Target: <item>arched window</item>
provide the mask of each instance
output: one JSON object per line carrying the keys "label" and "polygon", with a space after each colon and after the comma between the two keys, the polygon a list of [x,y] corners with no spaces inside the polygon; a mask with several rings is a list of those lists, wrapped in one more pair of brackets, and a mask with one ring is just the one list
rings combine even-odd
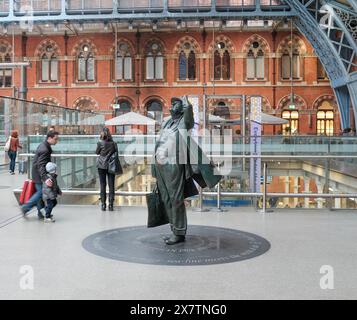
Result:
{"label": "arched window", "polygon": [[59,81],[59,60],[60,52],[57,44],[53,41],[49,39],[45,39],[47,40],[42,41],[38,47],[37,47],[35,55],[38,59],[37,68],[37,76],[38,82],[43,83],[50,83]]}
{"label": "arched window", "polygon": [[319,102],[319,105],[317,113],[317,117],[316,121],[317,135],[320,135],[333,136],[334,132],[334,106],[333,106],[331,101],[327,100],[326,100]]}
{"label": "arched window", "polygon": [[263,50],[261,47],[260,43],[258,41],[254,41],[250,46],[248,52],[247,51],[246,72],[246,76],[247,80],[263,80],[265,76],[265,66],[264,57],[265,55]]}
{"label": "arched window", "polygon": [[[122,115],[131,111],[131,103],[127,100],[118,98],[117,100],[116,98],[115,109],[115,117]],[[130,130],[130,126],[116,126],[116,133],[121,135],[125,134],[126,131]]]}
{"label": "arched window", "polygon": [[214,56],[214,80],[230,80],[231,76],[231,58],[230,53],[225,42],[221,41],[217,43],[216,43],[215,47]]}
{"label": "arched window", "polygon": [[302,75],[302,61],[301,63],[302,55],[306,52],[306,48],[304,43],[298,36],[293,36],[292,42],[290,37],[286,37],[279,46],[278,52],[280,53],[281,57],[281,78],[284,80],[291,80],[291,78],[296,79],[301,79]]}
{"label": "arched window", "polygon": [[78,81],[89,81],[87,82],[95,81],[95,61],[92,49],[88,44],[84,44],[80,49],[77,56],[77,61],[78,73],[77,75]]}
{"label": "arched window", "polygon": [[119,42],[117,48],[117,52],[115,56],[115,71],[114,69],[115,80],[122,81],[124,80],[129,81],[133,79],[132,74],[133,67],[132,64],[132,53],[131,53],[129,45],[125,42]]}
{"label": "arched window", "polygon": [[[12,69],[0,69],[0,88],[3,87],[11,87],[12,83]],[[6,62],[10,62],[12,61],[11,56],[11,46],[4,42],[2,44],[0,41],[0,63]]]}
{"label": "arched window", "polygon": [[328,77],[324,67],[321,62],[319,58],[317,58],[317,76],[318,80],[328,80]]}
{"label": "arched window", "polygon": [[299,79],[300,77],[300,56],[299,52],[294,52],[291,58],[290,52],[286,51],[285,51],[282,56],[281,62],[282,76],[283,80],[287,80],[291,79],[291,73],[293,78],[294,79]]}
{"label": "arched window", "polygon": [[222,118],[229,119],[230,115],[230,112],[229,108],[224,101],[220,101],[214,106],[213,115],[218,116]]}
{"label": "arched window", "polygon": [[56,98],[50,97],[44,97],[39,100],[39,103],[48,104],[46,105],[60,106],[60,104]]}
{"label": "arched window", "polygon": [[97,109],[98,106],[96,101],[92,98],[87,96],[84,96],[77,98],[73,105],[74,108],[83,111],[92,111],[96,109]]}
{"label": "arched window", "polygon": [[163,80],[164,78],[164,64],[163,49],[160,43],[154,41],[152,42],[151,42],[147,45],[145,54],[146,58],[145,57],[146,63],[146,79],[149,80]]}
{"label": "arched window", "polygon": [[196,55],[193,47],[191,43],[190,42],[186,42],[181,46],[179,54],[179,80],[195,80],[196,78]]}
{"label": "arched window", "polygon": [[155,131],[159,128],[163,120],[163,108],[162,104],[159,100],[153,99],[155,100],[150,100],[146,105],[147,112],[147,116],[157,121]]}
{"label": "arched window", "polygon": [[41,82],[57,82],[58,80],[58,61],[56,53],[54,48],[52,45],[48,45],[47,47],[46,45],[44,52],[42,53],[41,60]]}
{"label": "arched window", "polygon": [[298,133],[299,123],[299,112],[295,110],[294,111],[286,110],[282,112],[282,118],[287,120],[290,122],[282,125],[282,131],[283,135],[291,135],[296,134]]}

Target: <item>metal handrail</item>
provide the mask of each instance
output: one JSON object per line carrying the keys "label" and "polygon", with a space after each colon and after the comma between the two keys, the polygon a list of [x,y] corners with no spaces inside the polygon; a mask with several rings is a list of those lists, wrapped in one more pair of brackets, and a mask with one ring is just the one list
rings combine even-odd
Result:
{"label": "metal handrail", "polygon": [[[353,198],[357,198],[357,193],[346,194],[316,193],[266,193],[266,197],[270,197],[303,198],[344,198],[348,197]],[[221,196],[225,196],[227,197],[231,196],[242,197],[262,197],[264,192],[258,192],[254,193],[250,192],[221,192]],[[63,194],[72,195],[100,195],[100,190],[62,190]],[[114,195],[123,196],[146,196],[152,192],[146,191],[116,191]],[[202,191],[203,196],[217,196],[217,192]],[[21,192],[22,189],[17,188],[12,191],[16,192]]]}
{"label": "metal handrail", "polygon": [[[239,197],[261,197],[263,202],[261,213],[266,213],[266,209],[267,197],[301,198],[326,198],[330,199],[335,198],[357,198],[357,193],[307,193],[267,193],[267,163],[263,162],[263,192],[222,192],[219,185],[217,192],[204,191],[200,192],[199,199],[200,203],[199,206],[202,209],[203,196],[217,196],[217,209],[221,210],[221,196],[228,197],[234,196]],[[336,159],[357,158],[357,155],[278,155],[216,155],[212,154],[207,157],[226,158],[232,158],[251,159],[255,158],[266,159],[313,159]],[[67,195],[100,195],[100,190],[63,190],[63,193]],[[151,192],[139,191],[116,191],[115,194],[119,196],[145,196]],[[81,157],[99,157],[95,154],[52,154],[53,157],[60,157],[74,158]],[[147,158],[148,157],[152,158],[153,154],[124,154],[119,156]],[[31,157],[35,154],[29,153],[21,153],[19,157]],[[21,192],[21,189],[15,189],[14,192]]]}
{"label": "metal handrail", "polygon": [[[357,193],[279,193],[269,192],[265,195],[268,197],[273,197],[296,198],[348,198],[357,198]],[[263,192],[221,192],[221,196],[230,197],[263,197]],[[62,190],[63,194],[77,196],[81,196],[100,195],[100,190]],[[146,196],[152,192],[146,191],[116,191],[114,195],[121,196]],[[205,196],[217,196],[217,192],[204,191],[201,193]],[[21,192],[21,189],[14,189],[14,192]]]}
{"label": "metal handrail", "polygon": [[[350,158],[354,159],[357,158],[357,155],[229,155],[211,154],[206,157],[225,158],[236,158],[247,159],[251,158],[270,159],[322,159],[320,158],[329,159],[343,159]],[[78,154],[64,153],[62,154],[52,154],[51,157],[66,157],[70,158],[93,157],[99,157],[95,154]],[[143,158],[141,157],[151,158],[154,154],[119,154],[120,157],[138,157]],[[22,153],[18,155],[21,157],[32,157],[36,154],[30,153]]]}

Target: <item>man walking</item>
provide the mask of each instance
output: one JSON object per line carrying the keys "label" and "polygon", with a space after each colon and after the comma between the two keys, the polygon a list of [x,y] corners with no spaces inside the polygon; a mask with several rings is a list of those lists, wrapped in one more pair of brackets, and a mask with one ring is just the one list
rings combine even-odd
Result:
{"label": "man walking", "polygon": [[46,136],[46,140],[39,145],[37,149],[33,160],[32,173],[32,179],[35,184],[36,191],[26,204],[25,204],[20,208],[24,216],[35,206],[37,206],[38,214],[39,219],[43,219],[44,215],[40,211],[44,208],[44,204],[42,198],[42,191],[43,183],[52,188],[52,180],[47,177],[46,167],[47,163],[51,162],[52,146],[57,144],[59,137],[59,133],[55,131],[49,131]]}

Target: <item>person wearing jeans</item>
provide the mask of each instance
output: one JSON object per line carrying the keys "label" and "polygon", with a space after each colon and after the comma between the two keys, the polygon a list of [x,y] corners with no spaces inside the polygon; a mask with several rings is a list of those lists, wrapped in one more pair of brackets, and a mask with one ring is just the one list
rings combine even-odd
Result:
{"label": "person wearing jeans", "polygon": [[10,174],[14,175],[15,173],[15,168],[17,153],[18,148],[22,149],[22,147],[19,142],[18,133],[16,130],[12,131],[10,138],[10,148],[8,152],[8,154],[10,161],[9,168]]}
{"label": "person wearing jeans", "polygon": [[17,152],[15,151],[9,150],[8,152],[9,160],[10,158],[9,170],[11,174],[14,174],[15,170],[15,166],[16,162]]}
{"label": "person wearing jeans", "polygon": [[106,188],[108,182],[109,190],[109,211],[113,211],[113,206],[115,194],[115,175],[108,172],[108,170],[99,168],[98,169],[99,178],[100,182],[101,198],[102,206],[102,210],[105,211],[106,207],[106,197],[107,199],[106,192]]}
{"label": "person wearing jeans", "polygon": [[21,207],[24,214],[31,210],[34,206],[36,206],[38,211],[38,214],[39,218],[43,218],[43,215],[41,211],[44,207],[44,204],[42,198],[42,192],[43,184],[41,183],[36,183],[35,186],[36,191],[29,200],[28,202]]}
{"label": "person wearing jeans", "polygon": [[53,183],[52,180],[47,177],[46,165],[51,162],[52,146],[57,144],[59,137],[59,133],[55,131],[49,131],[47,134],[46,140],[39,145],[37,149],[33,160],[32,173],[32,179],[35,184],[36,188],[35,194],[31,197],[29,201],[21,207],[22,214],[25,216],[34,206],[37,206],[38,212],[38,216],[40,219],[44,219],[44,215],[40,211],[44,206],[42,195],[43,183],[45,183],[48,187],[52,187]]}
{"label": "person wearing jeans", "polygon": [[114,211],[115,186],[115,175],[110,173],[108,170],[108,166],[110,157],[116,152],[117,148],[116,144],[113,140],[108,128],[103,128],[102,132],[100,136],[100,140],[97,144],[96,154],[98,155],[97,162],[97,167],[100,181],[100,185],[101,207],[102,211],[106,211],[106,206],[107,195],[106,193],[107,179],[108,177],[109,193],[109,211]]}

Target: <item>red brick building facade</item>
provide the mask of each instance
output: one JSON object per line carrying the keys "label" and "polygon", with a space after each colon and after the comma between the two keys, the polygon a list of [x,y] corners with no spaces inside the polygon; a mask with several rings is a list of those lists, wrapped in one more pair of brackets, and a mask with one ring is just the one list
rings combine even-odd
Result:
{"label": "red brick building facade", "polygon": [[[298,134],[332,134],[331,130],[327,132],[324,117],[329,118],[329,126],[333,125],[333,133],[338,134],[340,130],[340,122],[338,110],[332,90],[321,66],[311,46],[301,34],[294,32],[293,43],[289,32],[269,32],[208,31],[186,32],[178,30],[167,32],[126,32],[117,34],[117,47],[115,33],[80,34],[75,36],[15,36],[13,41],[11,36],[0,36],[0,56],[4,60],[11,58],[14,50],[15,61],[29,60],[32,64],[27,76],[28,100],[50,103],[77,108],[83,108],[106,112],[109,118],[114,115],[113,104],[124,102],[129,109],[146,114],[151,101],[155,101],[160,109],[162,105],[164,115],[168,113],[171,96],[213,94],[228,95],[232,94],[261,95],[264,100],[263,110],[267,113],[286,118],[291,117]],[[0,95],[12,96],[15,90],[6,86],[3,80],[0,89]],[[14,69],[11,85],[16,87],[20,86],[20,70]],[[264,134],[280,133],[283,129],[279,127],[265,126]],[[289,64],[289,58],[293,63],[291,70],[294,80],[292,89],[285,64]],[[295,109],[289,109],[291,90],[293,89]],[[115,60],[115,52],[122,52],[122,56]],[[221,101],[229,107],[232,101]],[[214,50],[213,43],[214,38],[216,45]]]}

